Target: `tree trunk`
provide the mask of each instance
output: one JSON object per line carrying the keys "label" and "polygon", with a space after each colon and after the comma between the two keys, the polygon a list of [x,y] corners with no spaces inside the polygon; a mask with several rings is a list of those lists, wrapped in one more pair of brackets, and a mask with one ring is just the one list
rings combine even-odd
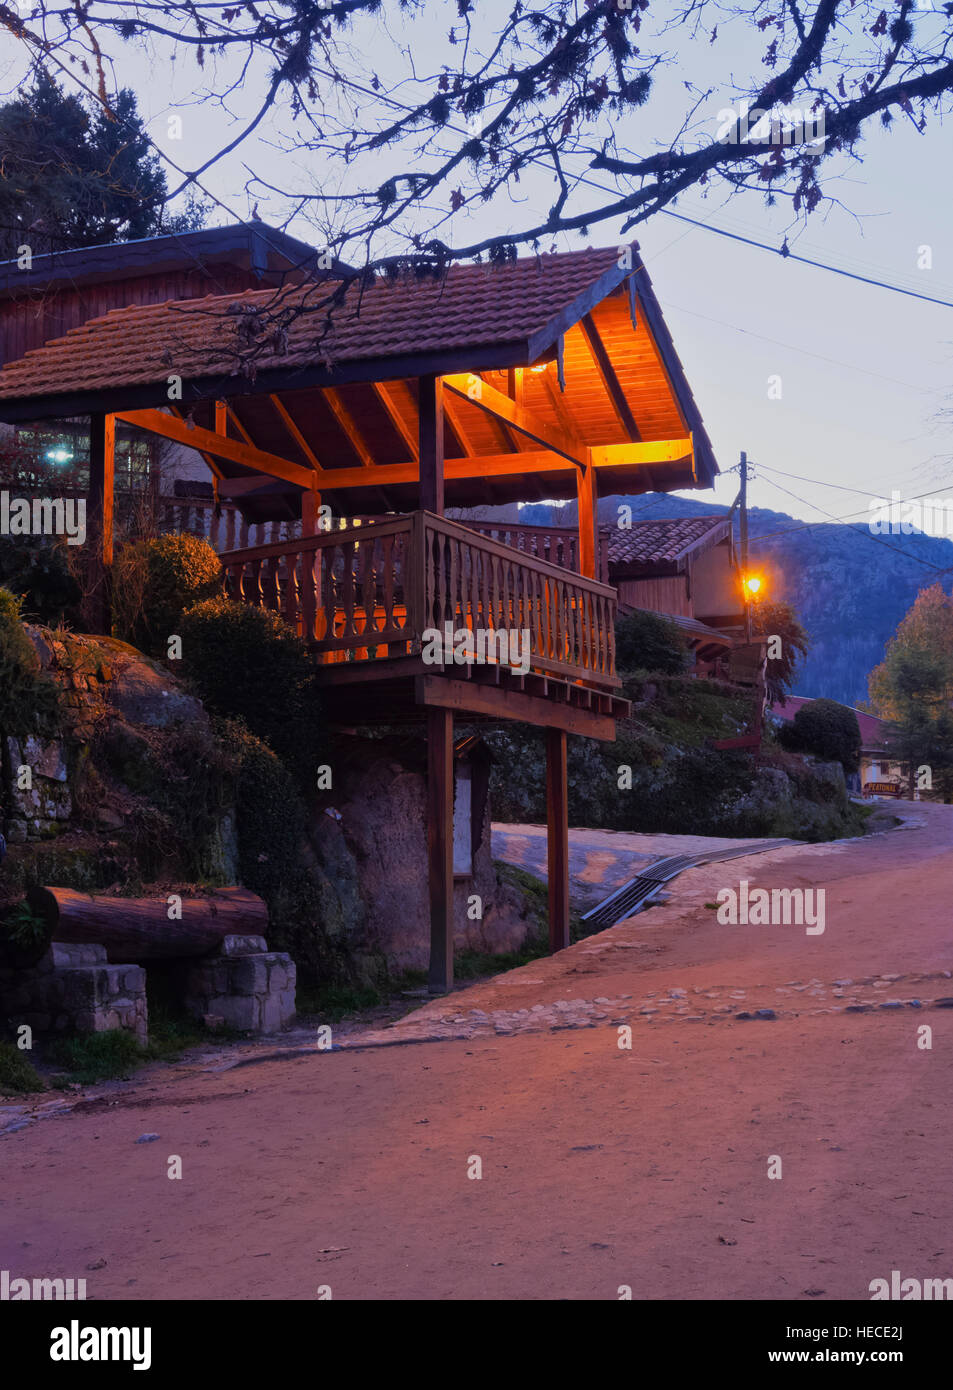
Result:
{"label": "tree trunk", "polygon": [[204,955],[218,947],[226,935],[265,935],[268,923],[267,907],[259,897],[241,888],[220,888],[211,896],[182,898],[171,903],[168,896],[140,899],[94,896],[64,888],[38,887],[30,890],[26,898],[32,910],[47,921],[53,942],[99,944],[106,948],[108,961],[119,962]]}

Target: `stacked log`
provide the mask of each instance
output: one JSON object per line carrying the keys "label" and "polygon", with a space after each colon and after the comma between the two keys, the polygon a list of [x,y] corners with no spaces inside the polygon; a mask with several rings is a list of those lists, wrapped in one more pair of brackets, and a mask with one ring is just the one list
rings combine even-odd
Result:
{"label": "stacked log", "polygon": [[93,943],[105,946],[109,962],[120,962],[198,956],[214,951],[228,935],[265,936],[268,923],[267,905],[258,896],[240,887],[221,888],[206,896],[176,897],[171,904],[168,897],[130,898],[90,895],[67,888],[35,887],[28,892],[27,901],[33,912],[47,921],[50,942]]}

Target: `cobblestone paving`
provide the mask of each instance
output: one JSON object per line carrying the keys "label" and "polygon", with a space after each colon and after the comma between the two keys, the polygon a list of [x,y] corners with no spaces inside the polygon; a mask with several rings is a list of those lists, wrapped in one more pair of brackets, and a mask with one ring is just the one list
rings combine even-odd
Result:
{"label": "cobblestone paving", "polygon": [[685,989],[674,987],[667,990],[555,1001],[513,1011],[462,1010],[449,1004],[445,1014],[428,1009],[426,1017],[415,1016],[377,1032],[363,1033],[352,1042],[354,1046],[378,1045],[385,1042],[461,1039],[608,1026],[684,1023],[715,1024],[730,1020],[759,1021],[808,1015],[851,1014],[910,1009],[953,1008],[953,992],[945,982],[953,978],[953,971],[906,975],[893,974],[824,982],[819,979],[793,980],[782,986],[753,985],[743,989],[723,984]]}

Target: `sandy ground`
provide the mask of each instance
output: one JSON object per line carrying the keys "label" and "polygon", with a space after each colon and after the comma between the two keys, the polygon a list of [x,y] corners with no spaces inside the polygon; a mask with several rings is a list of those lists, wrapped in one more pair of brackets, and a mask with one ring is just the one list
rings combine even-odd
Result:
{"label": "sandy ground", "polygon": [[[90,1298],[311,1299],[326,1284],[336,1298],[615,1299],[622,1284],[637,1298],[866,1298],[874,1277],[953,1277],[950,1096],[953,1085],[953,1010],[935,1003],[953,993],[953,807],[916,806],[915,827],[838,846],[795,847],[691,871],[673,885],[671,901],[550,959],[437,1001],[376,1037],[393,1045],[280,1058],[237,1068],[156,1070],[122,1094],[34,1124],[0,1140],[0,1266],[17,1276],[86,1276]],[[719,926],[705,902],[744,877],[762,886],[825,886],[827,930],[811,938],[800,927]],[[619,1021],[632,1025],[632,1050],[618,1048]],[[742,1020],[735,1013],[763,1007],[776,1017]],[[933,1027],[932,1050],[916,1046],[922,1025]],[[182,1158],[182,1180],[166,1177],[171,1155]],[[768,1178],[770,1156],[781,1156],[782,1178]],[[416,1043],[450,1026],[460,1037]]]}

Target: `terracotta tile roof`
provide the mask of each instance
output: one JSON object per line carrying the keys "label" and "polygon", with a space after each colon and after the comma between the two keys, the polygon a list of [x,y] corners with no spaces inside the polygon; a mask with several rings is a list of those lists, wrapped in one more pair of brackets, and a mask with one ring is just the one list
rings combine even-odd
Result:
{"label": "terracotta tile roof", "polygon": [[311,305],[312,312],[298,313],[289,324],[283,349],[261,357],[257,369],[307,367],[478,347],[482,344],[523,343],[550,323],[618,262],[617,247],[521,259],[501,267],[453,266],[441,282],[404,280],[394,284],[378,283],[360,295],[354,286],[335,316],[333,329],[320,340],[328,284],[248,291],[232,295],[123,308],[86,323],[7,366],[0,373],[0,399],[15,399],[163,383],[171,372],[187,378],[232,373],[241,351],[241,306],[269,313]]}
{"label": "terracotta tile roof", "polygon": [[687,553],[696,549],[706,549],[717,542],[725,532],[727,517],[700,516],[671,519],[650,519],[633,522],[630,529],[613,528],[609,533],[608,548],[610,566],[637,565],[643,566],[675,564]]}

